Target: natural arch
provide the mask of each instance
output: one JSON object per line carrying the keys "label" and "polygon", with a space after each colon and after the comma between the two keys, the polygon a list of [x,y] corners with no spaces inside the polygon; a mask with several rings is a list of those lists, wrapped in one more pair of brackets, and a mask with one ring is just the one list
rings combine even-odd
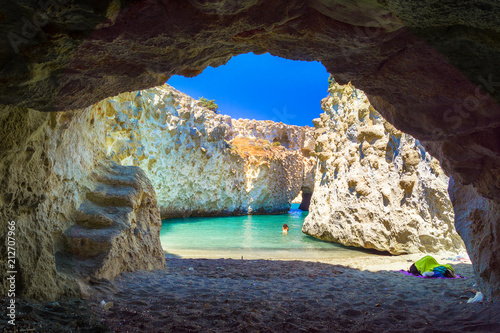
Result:
{"label": "natural arch", "polygon": [[162,84],[173,74],[196,75],[209,65],[216,66],[225,63],[231,56],[248,52],[267,52],[284,58],[321,61],[340,83],[352,81],[355,86],[365,91],[373,105],[395,126],[419,139],[433,155],[440,159],[444,169],[454,180],[450,188],[457,216],[457,227],[469,250],[482,288],[496,299],[500,299],[500,135],[500,86],[499,45],[500,31],[499,4],[494,1],[467,1],[443,3],[439,0],[416,2],[408,0],[362,1],[331,1],[323,0],[301,1],[218,0],[162,1],[54,1],[46,8],[38,1],[20,4],[11,2],[0,9],[3,35],[0,51],[1,72],[0,103],[44,111],[56,111],[80,109],[109,96]]}

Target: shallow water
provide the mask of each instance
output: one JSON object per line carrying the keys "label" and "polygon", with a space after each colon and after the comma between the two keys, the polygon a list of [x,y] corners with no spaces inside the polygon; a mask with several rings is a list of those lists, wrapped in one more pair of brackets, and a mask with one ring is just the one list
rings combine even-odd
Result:
{"label": "shallow water", "polygon": [[[331,258],[361,256],[367,255],[369,252],[319,240],[302,233],[302,225],[307,213],[298,209],[299,204],[294,204],[288,214],[274,215],[254,215],[223,217],[198,217],[169,219],[163,221],[160,237],[163,248],[169,257],[196,258],[230,258],[261,259],[294,259]],[[285,222],[289,227],[289,231],[286,235],[282,233],[282,227]]]}

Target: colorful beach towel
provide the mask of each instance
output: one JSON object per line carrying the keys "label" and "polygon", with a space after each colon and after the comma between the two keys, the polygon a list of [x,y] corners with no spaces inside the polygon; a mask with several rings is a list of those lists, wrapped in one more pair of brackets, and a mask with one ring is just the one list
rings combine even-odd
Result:
{"label": "colorful beach towel", "polygon": [[457,274],[456,273],[455,277],[441,277],[435,276],[427,277],[420,275],[416,275],[410,273],[410,272],[403,270],[399,270],[401,271],[396,271],[406,275],[420,278],[429,279],[466,279],[466,278]]}
{"label": "colorful beach towel", "polygon": [[443,265],[438,263],[432,256],[427,255],[417,261],[410,267],[409,271],[400,270],[406,275],[415,276],[422,278],[447,278],[451,279],[464,278],[464,277],[454,274],[454,270],[452,266],[448,264]]}

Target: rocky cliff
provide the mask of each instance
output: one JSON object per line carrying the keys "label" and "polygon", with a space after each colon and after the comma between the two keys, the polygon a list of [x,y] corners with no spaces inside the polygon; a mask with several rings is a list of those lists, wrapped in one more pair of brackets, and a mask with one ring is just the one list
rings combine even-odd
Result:
{"label": "rocky cliff", "polygon": [[114,161],[123,165],[133,165],[141,167],[154,184],[162,218],[185,216],[273,213],[282,213],[289,210],[291,202],[303,188],[310,188],[311,169],[308,157],[304,157],[312,147],[311,138],[311,128],[286,125],[269,121],[259,121],[243,119],[235,120],[202,107],[200,102],[174,89],[168,85],[132,93],[125,93],[98,103],[94,108],[103,112],[107,120],[107,130],[106,143],[109,155]]}
{"label": "rocky cliff", "polygon": [[[89,108],[73,112],[47,113],[12,107],[0,107],[0,222],[4,232],[0,232],[0,243],[7,244],[7,221],[13,221],[15,228],[13,237],[15,254],[15,269],[8,266],[7,251],[0,251],[0,267],[4,272],[16,270],[16,297],[23,295],[39,299],[55,299],[64,295],[76,295],[80,293],[78,281],[84,281],[90,277],[109,279],[124,271],[162,268],[166,264],[159,240],[160,222],[154,191],[149,181],[140,175],[141,171],[123,167],[119,170],[106,160],[105,139],[105,124],[102,115]],[[0,294],[7,295],[7,280],[3,279],[0,288]]]}
{"label": "rocky cliff", "polygon": [[312,199],[310,212],[303,226],[303,232],[320,239],[336,242],[349,246],[363,247],[396,254],[450,250],[458,251],[463,249],[463,243],[455,230],[453,209],[447,192],[448,178],[440,167],[438,161],[427,153],[416,139],[395,129],[371,106],[365,94],[351,85],[340,85],[334,82],[329,89],[329,96],[322,101],[323,114],[320,119],[315,119],[316,155],[318,159],[318,166],[315,189]]}

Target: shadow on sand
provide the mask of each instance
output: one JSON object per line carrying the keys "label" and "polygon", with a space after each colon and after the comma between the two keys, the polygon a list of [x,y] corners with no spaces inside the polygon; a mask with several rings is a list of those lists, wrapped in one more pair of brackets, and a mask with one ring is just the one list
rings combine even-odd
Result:
{"label": "shadow on sand", "polygon": [[[31,318],[38,320],[50,331],[57,331],[90,332],[105,331],[104,327],[116,332],[387,332],[455,332],[468,331],[497,332],[500,324],[500,304],[486,303],[466,304],[467,298],[474,296],[471,264],[454,264],[457,273],[468,278],[455,280],[435,279],[423,279],[405,275],[399,272],[386,270],[375,272],[350,268],[345,266],[303,261],[211,259],[187,259],[167,258],[167,269],[148,272],[123,273],[109,286],[110,282],[103,282],[103,286],[95,285],[96,294],[85,302],[79,300],[62,300],[57,307],[51,307],[46,304],[31,305]],[[101,300],[114,303],[109,311],[100,305]],[[20,323],[30,316],[20,314],[18,319]],[[76,301],[80,307],[68,308]],[[22,308],[21,312],[27,312],[30,308]]]}

